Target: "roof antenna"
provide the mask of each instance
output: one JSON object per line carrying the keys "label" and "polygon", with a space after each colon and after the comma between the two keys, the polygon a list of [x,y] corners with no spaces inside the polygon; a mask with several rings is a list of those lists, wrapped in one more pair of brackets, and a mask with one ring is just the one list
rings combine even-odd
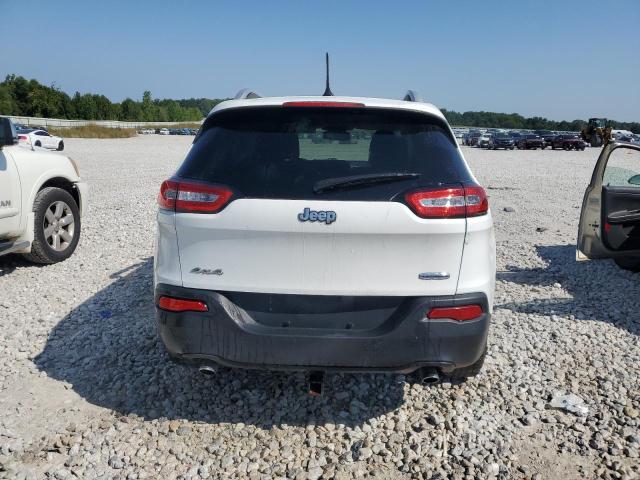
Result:
{"label": "roof antenna", "polygon": [[327,52],[326,54],[326,88],[324,94],[323,92],[323,96],[333,96],[333,94],[331,90],[330,91],[329,80],[329,57]]}

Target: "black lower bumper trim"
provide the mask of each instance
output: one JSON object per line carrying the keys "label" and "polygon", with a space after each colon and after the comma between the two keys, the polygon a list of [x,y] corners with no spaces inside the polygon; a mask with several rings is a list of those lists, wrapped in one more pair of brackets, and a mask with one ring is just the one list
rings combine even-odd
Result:
{"label": "black lower bumper trim", "polygon": [[[156,306],[160,295],[205,301],[209,308],[209,312],[187,312],[175,313],[156,309],[158,331],[171,357],[177,360],[196,364],[213,363],[234,367],[286,370],[314,370],[362,372],[410,372],[420,367],[429,366],[448,371],[475,363],[484,352],[490,320],[486,295],[479,293],[446,296],[397,298],[397,307],[382,320],[379,314],[373,314],[369,329],[366,323],[366,311],[354,313],[356,328],[341,326],[345,311],[334,312],[341,322],[330,322],[330,312],[322,312],[327,318],[326,327],[322,329],[316,318],[306,329],[294,312],[279,311],[282,321],[277,323],[271,315],[266,322],[255,321],[260,315],[240,307],[229,299],[235,296],[229,293],[186,288],[159,284],[156,288]],[[464,322],[449,320],[428,320],[425,314],[432,308],[438,306],[452,306],[479,303],[485,313],[477,319]]]}

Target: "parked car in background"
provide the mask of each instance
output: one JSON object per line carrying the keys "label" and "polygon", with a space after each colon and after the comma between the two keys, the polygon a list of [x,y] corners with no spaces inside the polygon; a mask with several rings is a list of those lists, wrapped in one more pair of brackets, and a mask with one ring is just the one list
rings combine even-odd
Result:
{"label": "parked car in background", "polygon": [[158,134],[163,135],[170,135],[170,133],[169,129],[165,128],[162,128],[158,130]]}
{"label": "parked car in background", "polygon": [[501,148],[513,150],[515,147],[514,140],[510,136],[505,133],[496,133],[491,135],[489,141],[488,148],[495,150]]}
{"label": "parked car in background", "polygon": [[551,148],[555,150],[556,148],[560,148],[565,150],[569,150],[573,149],[578,150],[584,150],[587,144],[581,139],[579,135],[569,134],[556,135],[551,142]]}
{"label": "parked car in background", "polygon": [[546,145],[543,139],[539,135],[533,134],[525,134],[519,139],[516,145],[518,149],[545,149]]}
{"label": "parked car in background", "polygon": [[29,149],[18,146],[18,134],[8,118],[0,118],[0,182],[0,255],[11,253],[22,253],[29,261],[48,264],[65,260],[74,252],[80,236],[81,218],[87,194],[87,184],[81,181],[77,166],[71,159],[65,156],[45,151],[39,148]]}
{"label": "parked car in background", "polygon": [[480,148],[485,148],[489,146],[489,143],[491,139],[491,134],[487,132],[480,134],[475,145]]}
{"label": "parked car in background", "polygon": [[[240,367],[299,370],[317,373],[327,370],[409,372],[420,369],[422,382],[436,382],[441,372],[459,379],[477,375],[484,360],[495,282],[495,239],[487,196],[470,171],[443,114],[434,105],[418,102],[332,96],[247,99],[240,95],[213,108],[178,171],[160,186],[154,278],[158,333],[172,358],[199,366],[204,373],[215,371],[216,364]],[[323,143],[311,144],[308,136],[322,136]]]}
{"label": "parked car in background", "polygon": [[557,132],[553,132],[548,130],[536,130],[533,134],[539,135],[545,143],[547,145],[551,144],[550,143],[557,134]]}
{"label": "parked car in background", "polygon": [[17,131],[19,143],[31,146],[57,150],[61,152],[64,148],[64,142],[63,138],[49,134],[46,130],[40,129],[21,129]]}
{"label": "parked car in background", "polygon": [[511,137],[514,142],[514,146],[517,145],[518,140],[525,134],[521,132],[512,131],[508,132],[509,137]]}
{"label": "parked car in background", "polygon": [[478,139],[481,135],[482,133],[478,130],[470,130],[463,139],[465,145],[470,146],[475,146],[477,143]]}

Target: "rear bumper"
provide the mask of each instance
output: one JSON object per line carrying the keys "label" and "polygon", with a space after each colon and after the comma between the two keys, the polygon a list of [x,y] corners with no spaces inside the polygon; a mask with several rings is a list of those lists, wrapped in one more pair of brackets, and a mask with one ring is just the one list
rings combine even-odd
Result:
{"label": "rear bumper", "polygon": [[[295,310],[305,296],[255,294],[257,298],[246,299],[247,294],[236,294],[158,284],[155,291],[156,306],[160,296],[165,295],[177,298],[202,300],[207,304],[209,312],[169,312],[155,308],[159,334],[171,357],[179,361],[198,364],[215,363],[235,367],[294,370],[324,370],[402,372],[407,373],[424,366],[439,367],[445,372],[475,363],[484,352],[490,320],[487,297],[484,293],[429,297],[408,297],[399,299],[396,306],[387,308],[394,297],[380,299],[380,310],[354,308],[353,297],[326,297],[328,308],[320,308],[318,313],[298,314]],[[465,304],[480,304],[485,312],[480,318],[464,322],[425,319],[426,312],[436,306],[455,306]],[[335,307],[341,304],[350,306],[346,310]],[[230,298],[243,300],[234,302]]]}

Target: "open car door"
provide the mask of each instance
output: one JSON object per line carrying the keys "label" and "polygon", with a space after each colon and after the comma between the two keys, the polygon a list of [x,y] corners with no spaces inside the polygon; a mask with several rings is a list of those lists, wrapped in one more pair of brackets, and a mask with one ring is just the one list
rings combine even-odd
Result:
{"label": "open car door", "polygon": [[582,205],[577,244],[577,260],[611,258],[621,267],[629,270],[640,271],[640,145],[611,142],[603,148],[596,165],[590,183],[585,192]]}

